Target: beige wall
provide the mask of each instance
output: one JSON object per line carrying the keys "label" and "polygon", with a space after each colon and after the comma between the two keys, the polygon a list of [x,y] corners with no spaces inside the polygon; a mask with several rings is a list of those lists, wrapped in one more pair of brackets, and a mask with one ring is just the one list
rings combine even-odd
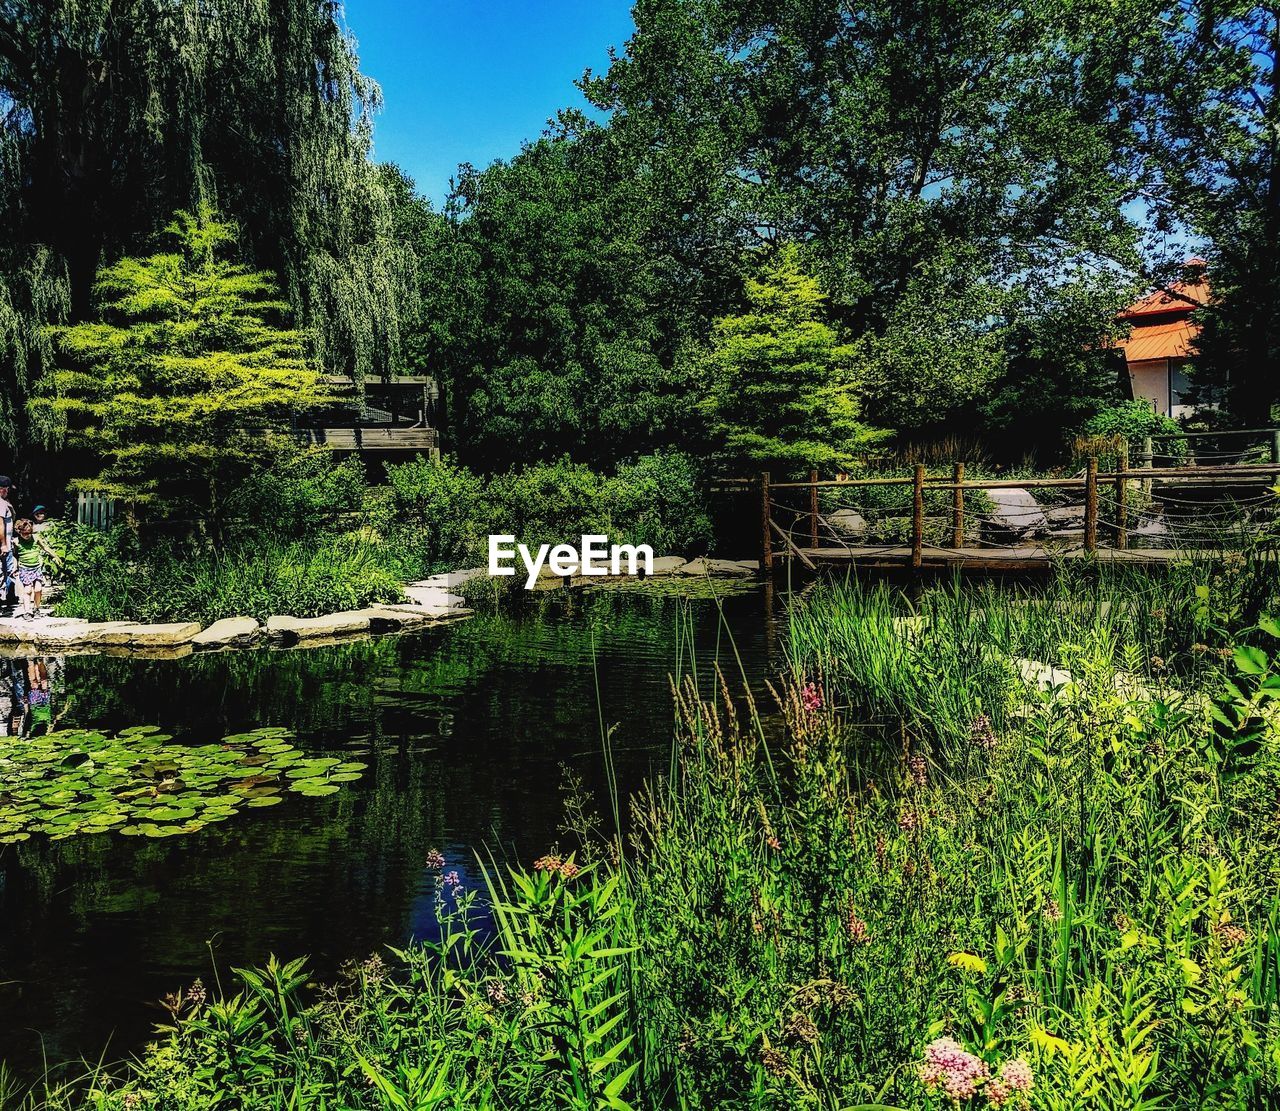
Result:
{"label": "beige wall", "polygon": [[1151,361],[1128,363],[1133,398],[1154,402],[1156,411],[1162,415],[1169,415],[1170,409],[1168,362],[1163,359]]}

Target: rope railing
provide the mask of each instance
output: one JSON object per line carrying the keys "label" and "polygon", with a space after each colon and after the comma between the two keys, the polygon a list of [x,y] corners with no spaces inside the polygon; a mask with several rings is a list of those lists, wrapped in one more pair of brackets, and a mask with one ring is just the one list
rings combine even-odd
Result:
{"label": "rope railing", "polygon": [[[1280,462],[1156,467],[1150,461],[1131,469],[1122,450],[1114,470],[1101,471],[1094,456],[1079,475],[1029,478],[966,478],[963,464],[956,463],[949,474],[931,474],[919,463],[910,475],[824,479],[813,470],[808,481],[772,482],[767,473],[754,480],[727,480],[717,485],[738,491],[755,484],[760,492],[762,566],[772,568],[774,554],[810,565],[837,552],[853,560],[892,557],[919,569],[926,555],[979,559],[983,551],[1033,559],[1073,553],[1094,553],[1102,549],[1133,553],[1247,546],[1261,534],[1276,535],[1280,500],[1265,487],[1280,478]],[[1037,492],[1039,499],[1026,506],[999,507],[987,493],[1011,488]]]}

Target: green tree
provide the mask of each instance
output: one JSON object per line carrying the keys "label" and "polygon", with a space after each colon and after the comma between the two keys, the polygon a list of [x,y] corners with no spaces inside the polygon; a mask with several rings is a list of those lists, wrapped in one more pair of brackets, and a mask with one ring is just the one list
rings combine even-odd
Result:
{"label": "green tree", "polygon": [[447,210],[450,234],[427,225],[423,235],[422,299],[426,333],[421,358],[442,377],[450,427],[462,459],[490,471],[533,460],[551,461],[565,455],[600,468],[658,447],[678,443],[686,433],[691,385],[676,357],[684,339],[700,324],[677,266],[663,252],[654,229],[671,215],[654,210],[652,197],[621,161],[609,130],[568,116],[557,133],[526,146],[516,157],[481,170],[463,166]]}
{"label": "green tree", "polygon": [[[860,342],[869,377],[868,420],[908,429],[964,414],[1005,372],[1004,336],[992,330],[1020,305],[1009,288],[1029,279],[1049,281],[1091,260],[1136,268],[1138,230],[1125,214],[1135,189],[1128,158],[1135,129],[1129,94],[1135,51],[1145,38],[1157,6],[1144,1],[1037,0],[1011,8],[953,0],[879,0],[853,5],[836,0],[639,0],[635,7],[636,34],[604,74],[583,81],[592,102],[613,114],[610,129],[651,175],[671,216],[670,251],[692,268],[733,267],[744,243],[804,242],[807,260],[829,294],[831,317]],[[1075,337],[1063,335],[1058,349],[1066,356]]]}
{"label": "green tree", "polygon": [[50,392],[31,401],[43,426],[67,445],[89,451],[101,461],[101,471],[76,483],[165,511],[206,513],[217,524],[223,491],[283,456],[298,451],[288,429],[293,415],[326,401],[320,375],[305,358],[302,333],[277,325],[288,309],[269,273],[249,269],[221,257],[234,242],[234,229],[205,211],[198,216],[179,212],[166,229],[174,248],[145,258],[125,258],[104,270],[96,286],[100,320],[66,327],[57,332],[56,347],[63,364],[51,375]]}
{"label": "green tree", "polygon": [[[0,416],[22,417],[24,395],[47,366],[47,353],[30,341],[46,323],[89,319],[95,275],[103,259],[142,253],[172,212],[212,205],[238,223],[242,245],[254,265],[276,272],[313,355],[330,371],[360,376],[399,369],[401,322],[413,309],[412,254],[395,238],[384,184],[367,158],[379,88],[359,71],[354,44],[343,23],[341,5],[327,0],[64,0],[0,0],[0,328]],[[27,433],[19,422],[0,422],[0,438],[21,442]]]}
{"label": "green tree", "polygon": [[790,473],[811,465],[849,466],[879,435],[861,423],[853,348],[838,343],[835,330],[822,319],[826,298],[816,280],[803,272],[797,248],[788,244],[765,267],[759,279],[745,283],[749,312],[716,320],[705,362],[708,390],[699,405],[717,449],[727,462],[768,466]]}
{"label": "green tree", "polygon": [[1214,400],[1223,401],[1245,423],[1268,422],[1280,398],[1280,379],[1274,371],[1280,359],[1280,94],[1280,10],[1274,5],[1215,0],[1182,0],[1168,5],[1157,34],[1151,34],[1134,93],[1143,118],[1143,194],[1153,227],[1154,276],[1165,282],[1179,279],[1191,245],[1206,260],[1213,301],[1199,313],[1203,326],[1195,385]]}

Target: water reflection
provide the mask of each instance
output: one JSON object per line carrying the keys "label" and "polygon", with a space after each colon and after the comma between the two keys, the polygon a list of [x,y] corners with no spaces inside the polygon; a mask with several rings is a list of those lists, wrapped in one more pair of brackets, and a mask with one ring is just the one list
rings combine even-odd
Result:
{"label": "water reflection", "polygon": [[39,1056],[41,1032],[51,1059],[98,1055],[109,1036],[115,1056],[134,1049],[160,1015],[149,1002],[209,971],[211,954],[221,972],[279,955],[311,954],[317,973],[330,976],[345,960],[434,931],[434,875],[423,863],[428,850],[441,848],[468,888],[482,882],[473,855],[479,849],[530,861],[561,838],[561,785],[566,767],[575,772],[607,813],[596,686],[623,792],[668,765],[671,737],[670,673],[696,671],[709,692],[713,661],[762,677],[769,669],[762,593],[724,599],[722,621],[715,603],[643,596],[558,597],[516,616],[481,616],[461,625],[411,636],[303,651],[233,653],[164,662],[81,656],[0,661],[9,733],[61,724],[113,729],[152,722],[186,743],[204,743],[261,724],[294,729],[300,749],[368,762],[363,778],[322,799],[297,797],[192,834],[158,841],[102,835],[50,843],[42,837],[0,850],[0,1058],[30,1066]]}
{"label": "water reflection", "polygon": [[0,736],[21,737],[56,729],[61,715],[55,713],[55,696],[60,693],[60,684],[64,670],[64,658],[56,656],[32,656],[0,659]]}

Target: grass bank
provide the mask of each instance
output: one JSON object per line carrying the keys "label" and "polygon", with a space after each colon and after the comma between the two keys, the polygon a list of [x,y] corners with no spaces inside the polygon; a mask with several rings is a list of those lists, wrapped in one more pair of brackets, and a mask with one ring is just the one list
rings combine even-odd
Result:
{"label": "grass bank", "polygon": [[[170,1001],[171,1020],[142,1058],[116,1078],[98,1077],[91,1105],[106,1108],[788,1108],[1269,1108],[1280,1100],[1279,748],[1271,718],[1280,679],[1280,626],[1253,613],[1274,565],[1246,563],[1231,571],[1187,568],[1175,588],[1139,578],[1063,582],[1040,597],[940,588],[916,596],[853,584],[815,590],[792,615],[789,668],[769,704],[753,705],[731,681],[678,686],[671,770],[631,802],[630,842],[623,846],[575,800],[573,852],[488,870],[488,891],[463,890],[446,860],[434,859],[442,940],[369,957],[331,988],[311,988],[303,964],[270,962],[223,996],[196,984]],[[1028,682],[1010,656],[1033,656],[1071,674],[1049,690]],[[79,1106],[75,1100],[40,1092],[48,1106]]]}

